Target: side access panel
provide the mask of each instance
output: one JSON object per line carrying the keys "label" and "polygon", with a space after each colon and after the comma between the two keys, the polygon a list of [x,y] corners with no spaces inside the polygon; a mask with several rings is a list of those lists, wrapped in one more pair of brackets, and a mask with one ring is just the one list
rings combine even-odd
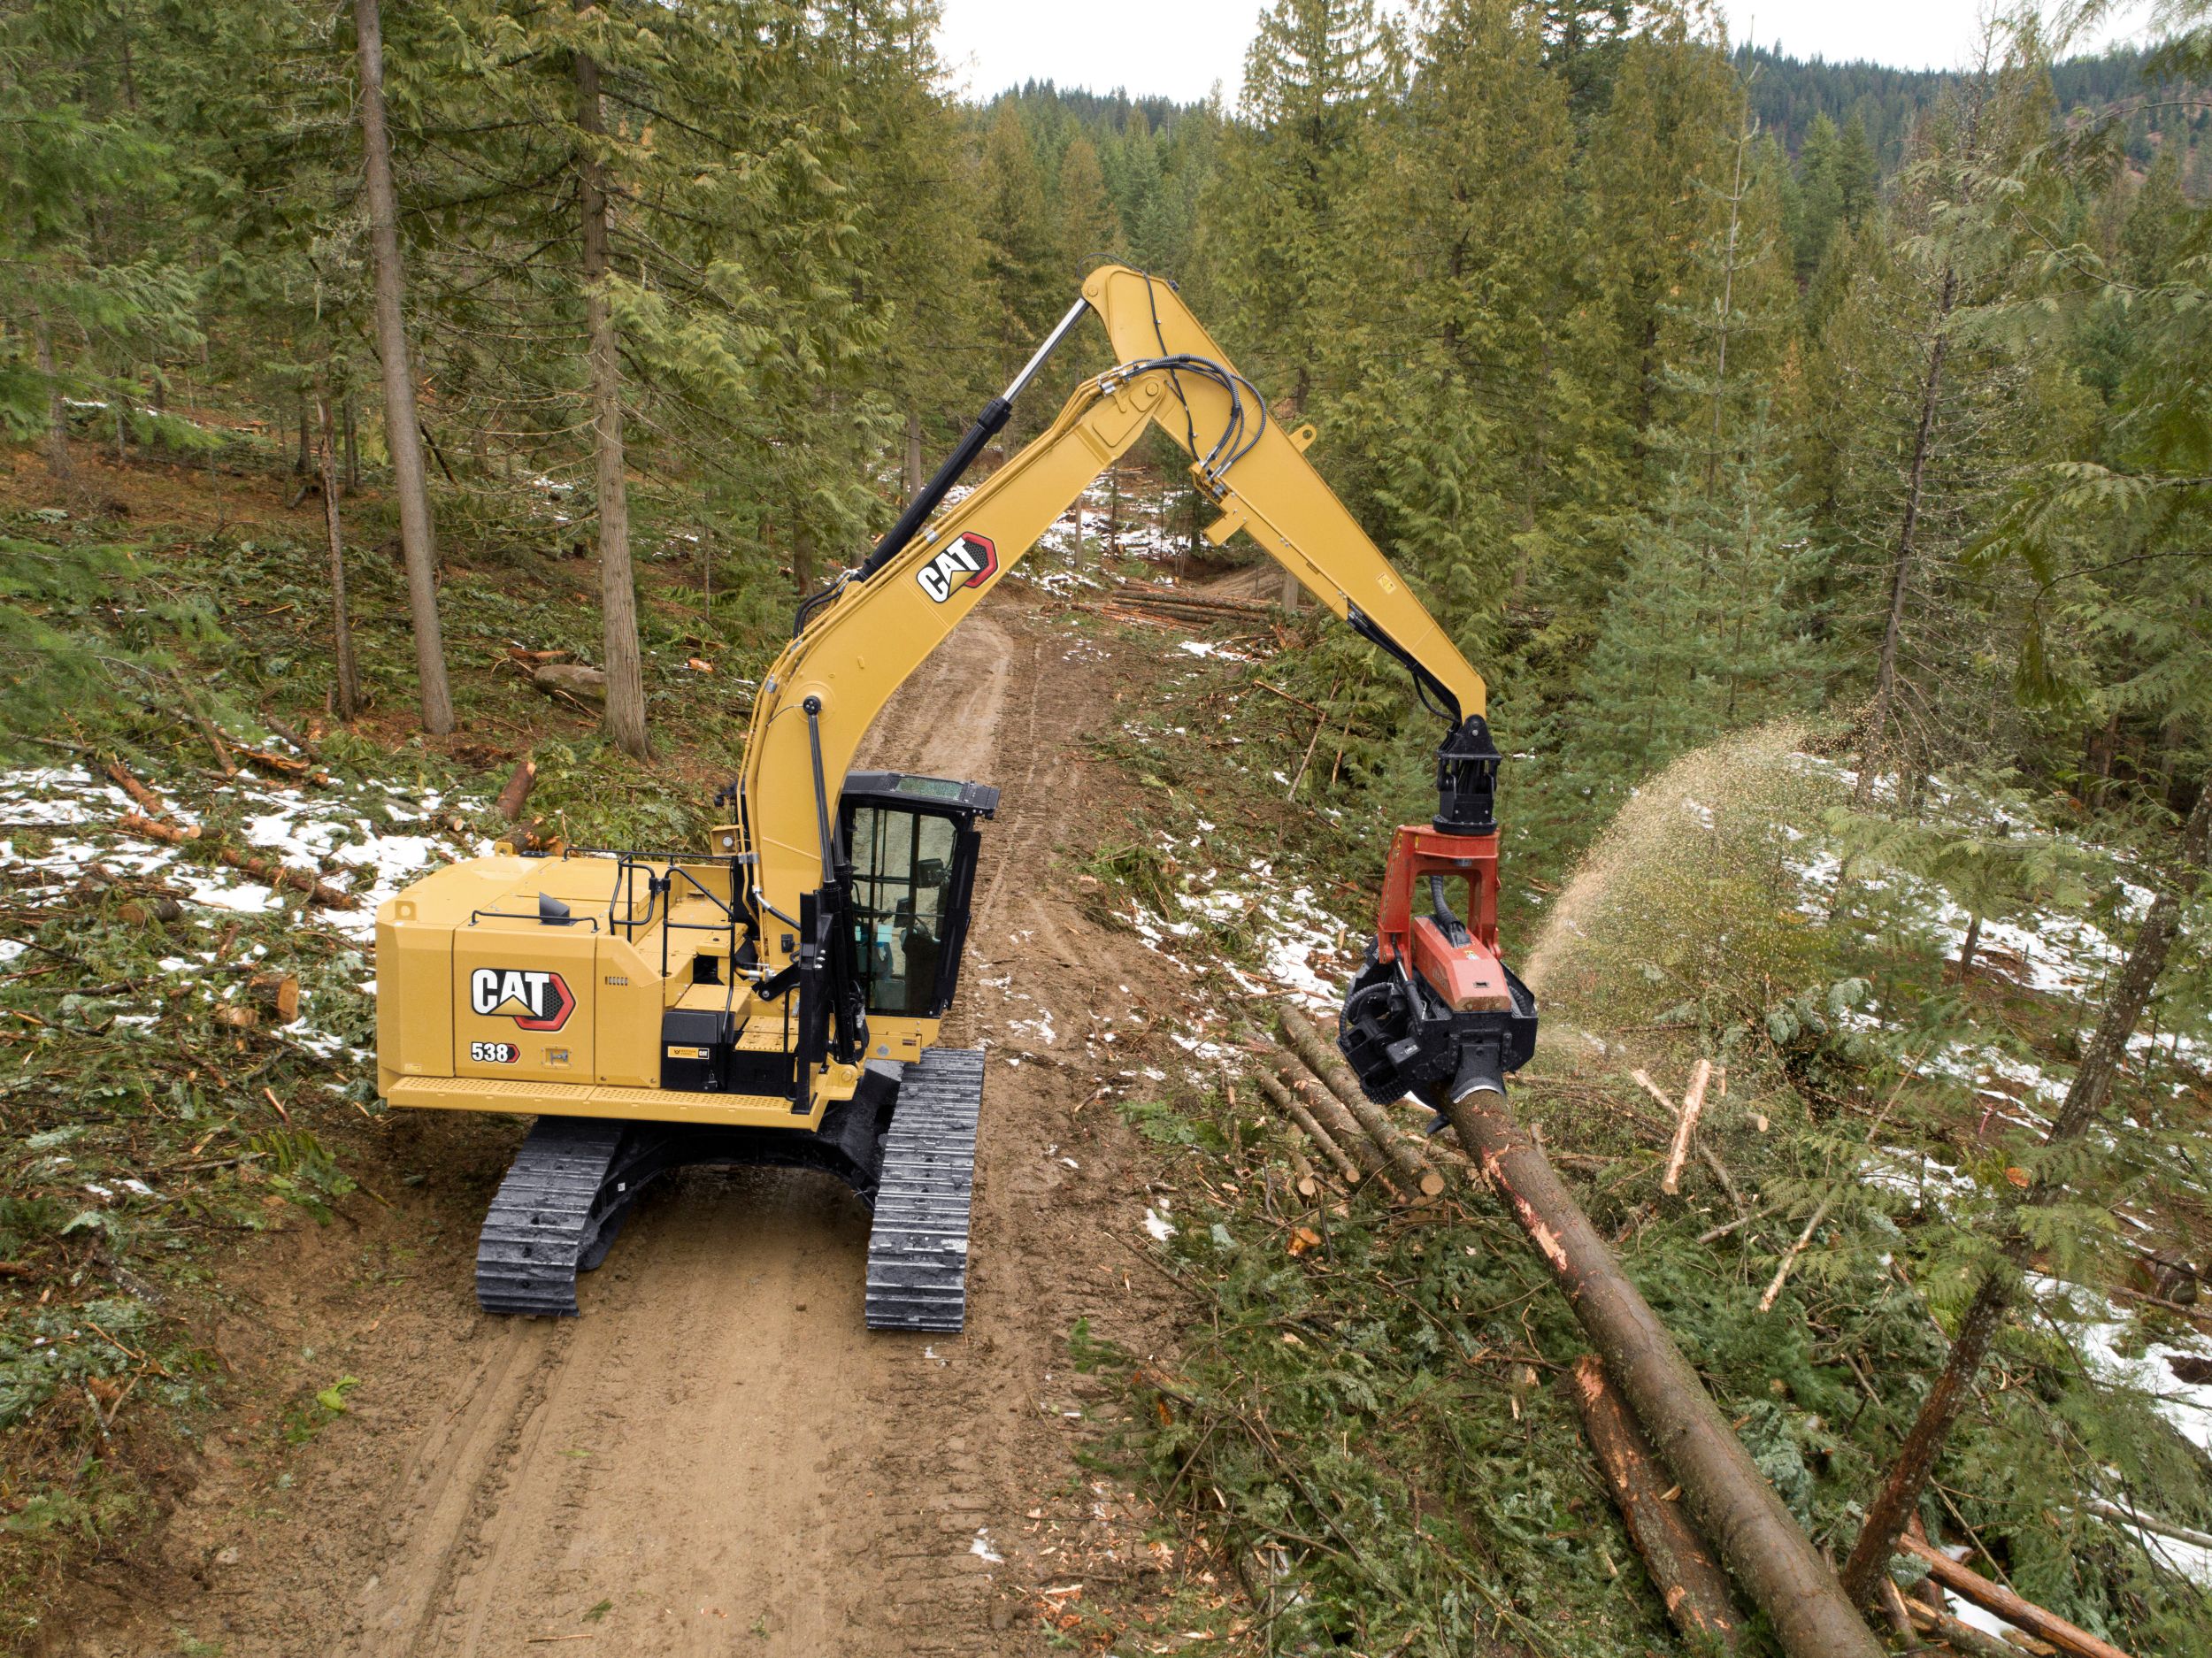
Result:
{"label": "side access panel", "polygon": [[904,1067],[897,1103],[885,1143],[867,1264],[866,1320],[869,1328],[956,1332],[964,1328],[977,1135],[984,1078],[984,1056],[981,1051],[934,1047]]}

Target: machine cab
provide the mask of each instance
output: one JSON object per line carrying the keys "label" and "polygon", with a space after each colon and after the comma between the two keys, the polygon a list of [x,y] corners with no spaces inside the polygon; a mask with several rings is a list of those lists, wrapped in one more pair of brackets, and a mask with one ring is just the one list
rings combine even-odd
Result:
{"label": "machine cab", "polygon": [[937,1019],[953,1001],[967,929],[980,839],[975,822],[995,816],[1000,791],[991,786],[889,771],[856,771],[847,775],[840,803],[841,833],[851,869],[850,915],[857,963],[871,1017]]}

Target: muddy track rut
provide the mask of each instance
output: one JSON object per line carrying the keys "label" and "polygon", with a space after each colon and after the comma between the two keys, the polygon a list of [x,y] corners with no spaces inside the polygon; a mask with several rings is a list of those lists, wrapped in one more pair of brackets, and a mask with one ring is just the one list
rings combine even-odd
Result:
{"label": "muddy track rut", "polygon": [[[306,1350],[359,1378],[352,1410],[287,1463],[290,1489],[271,1490],[268,1462],[212,1440],[200,1480],[166,1530],[157,1570],[57,1652],[134,1654],[160,1628],[221,1639],[228,1658],[332,1652],[355,1658],[520,1658],[560,1636],[593,1654],[966,1654],[1038,1650],[995,1545],[1074,1472],[1065,1381],[1067,1333],[1078,1316],[1150,1351],[1163,1312],[1109,1232],[1136,1235],[1143,1154],[1107,1108],[1086,1109],[1098,1075],[1070,1038],[1158,963],[1075,909],[1067,871],[1120,814],[1099,810],[1110,780],[1085,756],[1085,734],[1112,712],[1119,665],[1006,593],[976,613],[903,689],[871,736],[863,760],[1001,785],[950,1040],[988,1047],[968,1330],[961,1338],[871,1334],[862,1322],[865,1211],[829,1179],[783,1171],[688,1171],[648,1194],[606,1265],[581,1282],[580,1321],[495,1320],[474,1312],[465,1270],[475,1221],[518,1125],[434,1118],[399,1128],[416,1163],[455,1166],[411,1204],[372,1217],[375,1239],[312,1237],[275,1247],[232,1344],[278,1366]],[[396,1293],[358,1262],[408,1260]]]}

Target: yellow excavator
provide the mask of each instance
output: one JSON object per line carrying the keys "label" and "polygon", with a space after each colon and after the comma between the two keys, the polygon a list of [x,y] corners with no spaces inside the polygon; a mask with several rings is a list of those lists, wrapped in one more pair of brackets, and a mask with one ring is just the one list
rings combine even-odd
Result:
{"label": "yellow excavator", "polygon": [[[1315,429],[1284,427],[1163,279],[1107,265],[863,562],[801,603],[791,638],[760,683],[740,775],[715,800],[732,809],[703,852],[504,853],[444,867],[383,904],[377,917],[379,1086],[392,1107],[530,1114],[537,1118],[490,1206],[476,1259],[477,1294],[488,1312],[575,1315],[577,1276],[603,1260],[631,1204],[657,1174],[695,1164],[780,1164],[842,1179],[873,1211],[864,1303],[870,1327],[949,1332],[962,1329],[983,1055],[937,1040],[956,990],[982,835],[999,794],[983,783],[849,768],[864,733],[893,693],[1100,473],[1156,424],[1189,454],[1195,486],[1221,512],[1207,533],[1217,545],[1242,530],[1356,632],[1406,665],[1422,704],[1443,720],[1434,821],[1397,829],[1367,962],[1346,996],[1339,1043],[1363,1085],[1379,1101],[1495,1092],[1534,1049],[1536,1004],[1497,954],[1496,750],[1485,719],[1485,685],[1303,456]],[[1051,426],[951,506],[950,491],[1005,426],[1013,402],[1088,311],[1102,320],[1118,362],[1079,387]]]}

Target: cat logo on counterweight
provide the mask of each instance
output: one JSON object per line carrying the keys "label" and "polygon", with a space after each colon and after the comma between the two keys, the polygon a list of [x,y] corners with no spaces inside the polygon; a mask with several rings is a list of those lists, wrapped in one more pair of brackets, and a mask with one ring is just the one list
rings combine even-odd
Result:
{"label": "cat logo on counterweight", "polygon": [[471,1006],[476,1014],[486,1017],[511,1017],[520,1029],[550,1032],[561,1030],[576,1004],[574,995],[557,971],[479,968],[472,973],[470,982]]}

